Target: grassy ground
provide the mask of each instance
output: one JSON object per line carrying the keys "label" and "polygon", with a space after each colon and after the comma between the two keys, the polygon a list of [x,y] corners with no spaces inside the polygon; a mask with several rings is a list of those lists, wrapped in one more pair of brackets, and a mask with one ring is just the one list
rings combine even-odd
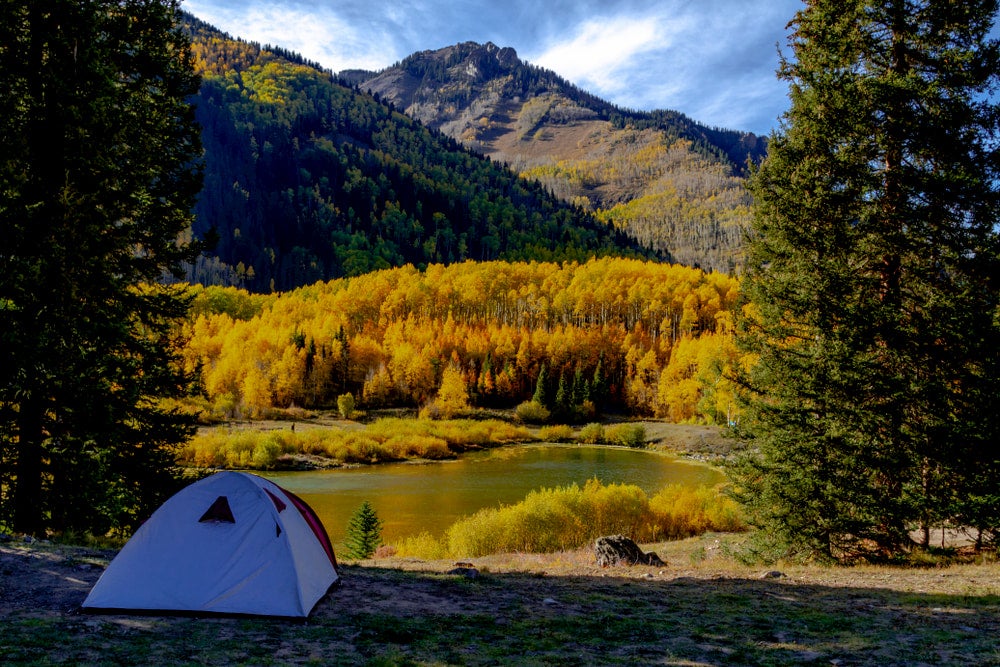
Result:
{"label": "grassy ground", "polygon": [[667,559],[666,567],[597,568],[589,550],[545,555],[499,555],[473,561],[481,575],[474,579],[448,573],[454,562],[368,561],[342,566],[343,585],[329,593],[305,623],[270,619],[81,615],[76,610],[112,553],[45,545],[0,544],[0,655],[5,664],[179,664],[510,665],[657,664],[688,665],[1000,665],[1000,564],[994,561],[932,569],[780,567],[780,576],[740,566],[725,556],[726,545],[740,536],[709,535],[677,542],[646,546]]}

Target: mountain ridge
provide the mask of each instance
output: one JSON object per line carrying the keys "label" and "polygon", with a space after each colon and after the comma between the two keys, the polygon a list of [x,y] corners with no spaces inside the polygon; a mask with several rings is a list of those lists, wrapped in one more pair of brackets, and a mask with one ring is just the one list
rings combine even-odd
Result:
{"label": "mountain ridge", "polygon": [[361,92],[337,83],[332,73],[290,52],[236,39],[189,15],[186,20],[202,85],[194,104],[205,150],[203,192],[195,207],[194,236],[217,235],[215,254],[203,257],[189,272],[190,280],[207,284],[235,284],[258,292],[285,290],[321,280],[360,274],[395,266],[496,259],[566,261],[609,255],[652,257],[622,231],[551,195],[538,183],[524,178]]}
{"label": "mountain ridge", "polygon": [[[533,97],[550,92],[558,93],[572,101],[576,108],[564,104],[553,112],[554,122],[599,118],[621,125],[629,121],[643,126],[672,124],[681,137],[703,145],[707,152],[725,155],[735,169],[741,170],[747,158],[758,160],[763,156],[765,141],[752,133],[704,125],[677,111],[663,109],[640,111],[618,106],[580,88],[555,72],[519,59],[515,48],[499,46],[490,41],[483,43],[468,41],[436,49],[416,52],[393,65],[378,71],[346,70],[337,75],[362,89],[369,91],[415,118],[452,136],[455,129],[442,120],[442,112],[434,110],[427,102],[439,96],[428,90],[428,85],[444,68],[453,78],[447,85],[459,100],[475,91],[471,85],[462,86],[462,78],[468,84],[486,84],[480,87],[495,91],[497,82],[504,87],[508,97]],[[474,99],[480,108],[488,105],[489,100]],[[403,78],[407,84],[403,89],[397,84]],[[445,97],[446,102],[457,101]]]}
{"label": "mountain ridge", "polygon": [[196,210],[195,236],[219,232],[217,251],[192,268],[190,279],[207,284],[235,284],[261,292],[411,263],[417,266],[475,259],[578,259],[609,254],[641,255],[711,270],[734,272],[740,265],[749,202],[734,155],[760,156],[763,144],[755,135],[703,126],[676,111],[639,112],[622,109],[574,86],[554,72],[521,61],[513,48],[467,42],[414,54],[379,72],[349,70],[336,74],[290,51],[234,38],[187,14],[203,84],[197,103],[206,151],[205,190]]}
{"label": "mountain ridge", "polygon": [[464,42],[434,50],[420,51],[377,73],[351,72],[351,83],[434,129],[544,185],[562,199],[591,212],[637,239],[643,246],[680,262],[712,270],[736,271],[741,266],[743,237],[749,214],[749,199],[742,182],[747,161],[760,161],[767,142],[751,133],[707,127],[674,110],[640,111],[624,109],[583,90],[553,72],[520,60],[515,50],[492,43]]}

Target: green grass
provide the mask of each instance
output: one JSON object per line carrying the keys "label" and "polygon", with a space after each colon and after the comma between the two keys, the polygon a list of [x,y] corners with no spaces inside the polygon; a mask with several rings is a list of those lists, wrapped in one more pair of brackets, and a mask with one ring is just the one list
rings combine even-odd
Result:
{"label": "green grass", "polygon": [[[903,664],[920,655],[930,664],[996,664],[995,635],[983,636],[988,630],[962,631],[949,626],[937,628],[913,609],[903,607],[891,624],[869,614],[846,619],[837,605],[822,614],[802,615],[799,609],[773,605],[748,594],[724,601],[709,593],[698,596],[697,610],[686,600],[656,607],[631,605],[610,595],[600,602],[608,610],[588,616],[542,616],[526,611],[521,617],[503,621],[481,615],[425,615],[415,619],[399,619],[383,614],[351,613],[309,627],[263,620],[221,638],[214,623],[191,620],[158,624],[138,632],[123,631],[106,622],[87,625],[54,619],[38,623],[10,622],[1,645],[7,664],[283,664],[290,662],[320,664],[462,664],[633,664],[646,661],[724,662],[785,665],[838,658],[846,664]],[[716,619],[705,618],[706,608]]]}
{"label": "green grass", "polygon": [[717,535],[655,546],[669,560],[666,568],[597,569],[584,553],[497,557],[479,562],[481,577],[472,580],[444,573],[451,563],[386,563],[381,567],[355,565],[342,567],[343,583],[304,621],[251,618],[210,618],[79,615],[63,602],[50,601],[52,577],[96,577],[99,572],[78,573],[73,564],[85,561],[80,552],[60,563],[50,559],[33,570],[42,580],[36,596],[16,608],[0,607],[0,653],[5,664],[40,665],[202,664],[207,665],[632,665],[636,664],[783,665],[819,664],[866,665],[992,665],[1000,661],[996,638],[1000,633],[1000,567],[995,562],[951,566],[937,570],[789,566],[781,579],[767,579],[716,554],[694,567],[686,555],[720,540]]}

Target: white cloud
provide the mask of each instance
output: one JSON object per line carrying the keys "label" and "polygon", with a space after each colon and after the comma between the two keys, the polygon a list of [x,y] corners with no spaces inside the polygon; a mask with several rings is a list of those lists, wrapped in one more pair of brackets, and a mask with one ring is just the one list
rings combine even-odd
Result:
{"label": "white cloud", "polygon": [[766,132],[784,106],[783,85],[775,80],[776,59],[774,45],[781,33],[783,8],[779,5],[766,8],[753,5],[741,5],[731,0],[706,0],[700,4],[667,1],[637,17],[634,11],[583,21],[552,37],[538,55],[527,55],[527,59],[561,75],[578,86],[620,106],[641,109],[673,109],[707,125]]}
{"label": "white cloud", "polygon": [[655,17],[634,18],[623,16],[609,19],[593,19],[580,24],[569,39],[551,44],[540,54],[529,59],[536,64],[551,70],[584,89],[591,88],[606,94],[629,87],[629,70],[634,60],[642,54],[665,49],[680,26],[669,26],[663,21]]}
{"label": "white cloud", "polygon": [[184,8],[201,19],[234,36],[264,44],[275,45],[293,51],[334,71],[353,68],[380,69],[406,55],[397,53],[392,38],[385,34],[373,34],[363,26],[352,25],[337,15],[335,9],[324,5],[304,7],[262,2],[243,5],[212,0],[185,0]]}

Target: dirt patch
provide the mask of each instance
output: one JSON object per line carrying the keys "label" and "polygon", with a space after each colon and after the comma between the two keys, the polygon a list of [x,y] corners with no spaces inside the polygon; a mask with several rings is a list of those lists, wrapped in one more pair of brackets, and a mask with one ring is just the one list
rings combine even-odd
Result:
{"label": "dirt patch", "polygon": [[1000,631],[1000,564],[987,562],[921,570],[867,567],[842,568],[786,566],[772,572],[738,566],[724,555],[727,542],[738,538],[711,535],[678,542],[642,546],[666,558],[666,567],[597,568],[590,550],[541,555],[508,554],[473,560],[477,578],[448,574],[455,562],[394,559],[342,565],[342,584],[322,600],[306,622],[258,618],[208,618],[80,614],[77,609],[113,553],[50,545],[0,544],[0,653],[7,664],[562,664],[987,665],[1000,663],[995,639]]}
{"label": "dirt patch", "polygon": [[44,545],[38,546],[18,544],[0,546],[0,617],[20,611],[44,613],[71,613],[79,608],[90,589],[99,577],[113,552],[99,552],[73,548],[56,548]]}
{"label": "dirt patch", "polygon": [[691,424],[677,424],[655,421],[641,422],[646,429],[647,441],[652,447],[678,453],[689,458],[717,463],[727,460],[738,447],[738,443],[728,437],[723,427]]}

